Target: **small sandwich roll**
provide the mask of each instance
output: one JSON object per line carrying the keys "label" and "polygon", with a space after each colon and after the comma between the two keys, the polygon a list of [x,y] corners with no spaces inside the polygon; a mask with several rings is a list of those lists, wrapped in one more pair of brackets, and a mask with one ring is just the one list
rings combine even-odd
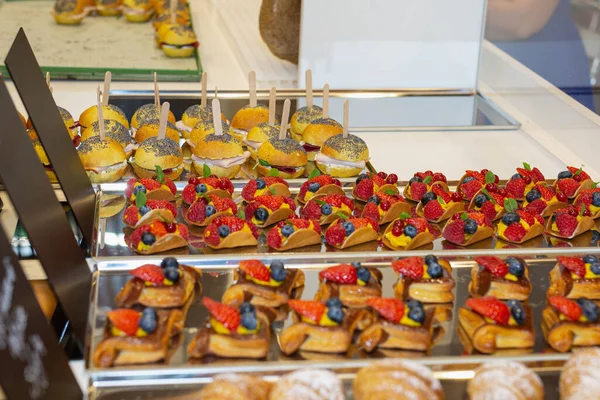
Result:
{"label": "small sandwich roll", "polygon": [[268,107],[264,105],[257,105],[253,107],[246,105],[235,114],[231,122],[232,133],[239,141],[243,141],[250,130],[254,127],[260,124],[268,121],[269,116]]}
{"label": "small sandwich roll", "polygon": [[[134,144],[127,128],[117,121],[104,119],[105,136],[116,141],[121,145],[128,159],[130,158],[137,146]],[[94,121],[91,126],[85,129],[81,136],[81,140],[84,141],[93,136],[100,136],[100,132],[99,121]]]}
{"label": "small sandwich roll", "polygon": [[116,16],[121,15],[122,10],[122,6],[123,0],[95,0],[96,4],[96,11],[102,16]]}
{"label": "small sandwich roll", "polygon": [[86,8],[87,2],[83,0],[56,0],[52,13],[57,24],[66,25],[75,25],[80,23],[87,16],[89,12]]}
{"label": "small sandwich roll", "polygon": [[204,165],[208,166],[213,174],[219,177],[233,178],[238,174],[242,166],[250,155],[250,153],[243,150],[241,143],[233,136],[225,133],[221,135],[215,134],[210,134],[201,139],[199,144],[192,148],[192,160],[194,168],[199,174],[203,174]]}
{"label": "small sandwich roll", "polygon": [[[215,129],[212,120],[208,122],[201,121],[196,124],[190,132],[186,133],[185,129],[182,132],[184,138],[189,140],[195,145],[199,144],[203,138],[210,134],[215,134]],[[232,132],[229,124],[226,120],[222,120],[221,123],[222,128],[222,132],[227,134],[232,135]]]}
{"label": "small sandwich roll", "polygon": [[107,137],[104,141],[98,136],[93,136],[82,142],[77,151],[80,159],[89,178],[92,183],[106,183],[115,182],[121,178],[125,174],[127,167],[127,157],[121,145],[117,141]]}
{"label": "small sandwich roll", "polygon": [[150,0],[123,0],[123,14],[128,21],[137,23],[142,22],[146,22],[153,16],[154,12],[152,5]]}
{"label": "small sandwich roll", "polygon": [[[123,111],[118,107],[114,105],[109,104],[102,106],[102,113],[104,119],[115,120],[120,123],[128,129],[130,128],[128,119]],[[98,109],[97,105],[93,105],[85,110],[80,116],[78,122],[80,126],[80,131],[84,131],[88,127],[92,125],[92,123],[98,121]]]}
{"label": "small sandwich roll", "polygon": [[[132,117],[131,122],[131,126],[132,130],[137,131],[138,128],[144,124],[149,122],[156,121],[158,122],[160,119],[161,107],[153,103],[149,103],[142,106],[137,109]],[[168,122],[171,122],[173,124],[176,122],[175,117],[171,110],[169,110],[168,117]]]}
{"label": "small sandwich roll", "polygon": [[[134,137],[136,142],[140,144],[149,138],[159,136],[159,128],[160,124],[159,120],[152,120],[143,122],[141,126],[139,126],[135,133]],[[170,122],[167,122],[166,137],[170,139],[176,143],[179,143],[180,136],[179,132],[174,124]]]}
{"label": "small sandwich roll", "polygon": [[366,143],[359,137],[350,134],[346,137],[342,134],[338,134],[327,139],[321,148],[320,152],[315,155],[315,163],[318,169],[323,173],[339,178],[344,178],[357,176],[365,169],[366,163],[369,159],[369,152]]}
{"label": "small sandwich roll", "polygon": [[140,178],[145,178],[152,179],[156,174],[156,167],[159,166],[162,170],[166,178],[173,180],[177,180],[183,171],[183,155],[181,150],[177,143],[168,138],[161,139],[157,136],[153,136],[142,142],[136,151],[132,164],[135,174]]}

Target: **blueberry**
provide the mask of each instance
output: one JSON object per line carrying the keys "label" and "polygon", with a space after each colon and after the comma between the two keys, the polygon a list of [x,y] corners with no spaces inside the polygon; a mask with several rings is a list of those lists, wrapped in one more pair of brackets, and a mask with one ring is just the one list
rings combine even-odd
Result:
{"label": "blueberry", "polygon": [[519,173],[515,173],[511,178],[510,180],[519,179],[517,178],[522,178],[520,174]]}
{"label": "blueberry", "polygon": [[558,179],[572,178],[572,174],[571,172],[567,170],[568,171],[563,171],[558,174]]}
{"label": "blueberry", "polygon": [[470,219],[465,220],[464,225],[464,232],[467,234],[472,234],[476,232],[478,226],[476,222],[472,219],[468,218]]}
{"label": "blueberry", "polygon": [[360,174],[357,178],[355,182],[356,184],[360,183],[363,179],[365,179],[369,177],[365,174],[364,173]]}
{"label": "blueberry", "polygon": [[418,232],[417,228],[412,225],[406,225],[404,228],[403,233],[407,236],[411,238],[414,238],[418,233]]}
{"label": "blueberry", "polygon": [[294,233],[294,227],[291,225],[287,225],[286,223],[281,229],[281,233],[284,237],[288,237],[292,234]]}
{"label": "blueberry", "polygon": [[146,193],[146,187],[142,185],[138,185],[134,187],[134,188],[133,192],[136,196],[138,192]]}
{"label": "blueberry", "polygon": [[597,243],[600,239],[600,232],[596,231],[598,230],[593,230],[592,232],[593,238],[592,236],[591,244],[597,244]]}
{"label": "blueberry", "polygon": [[427,192],[422,196],[421,201],[422,205],[425,206],[429,201],[437,199],[437,195],[435,193],[431,192]]}
{"label": "blueberry", "polygon": [[310,182],[308,186],[308,191],[313,193],[318,191],[320,188],[320,184],[317,182]]}
{"label": "blueberry", "polygon": [[282,261],[276,260],[278,261],[274,261],[270,264],[270,268],[284,268],[284,263]]}
{"label": "blueberry", "polygon": [[338,297],[332,297],[327,300],[326,305],[327,308],[342,308],[343,305],[341,301]]}
{"label": "blueberry", "polygon": [[351,222],[347,221],[342,223],[342,225],[346,233],[346,235],[350,235],[351,234],[355,231],[355,227],[354,226]]}
{"label": "blueberry", "polygon": [[411,185],[416,182],[420,182],[424,181],[419,177],[417,176],[413,176],[409,181],[409,185]]}
{"label": "blueberry", "polygon": [[597,257],[593,255],[586,255],[582,258],[585,264],[586,263],[590,263],[588,264],[598,263],[599,261]]}
{"label": "blueberry", "polygon": [[266,186],[266,184],[264,180],[262,179],[257,179],[256,181],[257,189],[261,190],[265,188]]}
{"label": "blueberry", "polygon": [[591,272],[595,274],[596,275],[600,275],[600,263],[596,262],[596,263],[591,264],[590,268]]}
{"label": "blueberry", "polygon": [[505,260],[508,265],[508,267],[509,273],[517,277],[521,277],[524,275],[525,269],[524,265],[523,264],[519,259],[513,257],[509,257]]}
{"label": "blueberry", "polygon": [[341,323],[343,321],[344,313],[342,308],[340,307],[331,307],[333,308],[328,308],[327,315],[329,319],[337,323]]}
{"label": "blueberry", "polygon": [[600,207],[600,192],[596,192],[592,194],[592,205],[597,206],[595,207]]}
{"label": "blueberry", "polygon": [[330,215],[332,212],[332,207],[330,204],[326,203],[321,206],[321,211],[323,215]]}
{"label": "blueberry", "polygon": [[352,262],[351,265],[356,268],[360,268],[361,267],[361,263],[359,262]]}
{"label": "blueberry", "polygon": [[270,275],[272,279],[278,282],[283,282],[285,279],[287,275],[287,270],[285,270],[283,263],[279,262],[273,262],[271,265],[271,273]]}
{"label": "blueberry", "polygon": [[141,239],[142,243],[146,245],[151,245],[155,243],[156,239],[155,235],[153,233],[149,232],[145,232],[142,236]]}
{"label": "blueberry", "polygon": [[475,178],[469,176],[467,177],[462,180],[462,184],[468,183],[469,182],[475,180]]}
{"label": "blueberry", "polygon": [[525,323],[526,319],[526,312],[524,308],[520,302],[516,300],[508,300],[507,304],[510,310],[512,316],[519,325],[523,325]]}
{"label": "blueberry", "polygon": [[221,225],[218,229],[219,236],[222,238],[229,236],[230,232],[230,228],[226,225]]}
{"label": "blueberry", "polygon": [[214,206],[212,205],[207,205],[205,211],[206,217],[209,217],[216,213],[216,210]]}
{"label": "blueberry", "polygon": [[140,206],[139,211],[142,216],[151,211],[150,207],[149,207],[146,205],[145,205],[141,207]]}
{"label": "blueberry", "polygon": [[425,255],[424,261],[426,265],[430,265],[432,263],[438,263],[438,259],[436,256],[432,255],[427,255],[426,257]]}
{"label": "blueberry", "polygon": [[418,302],[420,303],[413,303],[412,307],[409,306],[409,310],[408,317],[412,320],[419,323],[423,323],[425,319],[425,314],[424,309],[422,303]]}
{"label": "blueberry", "polygon": [[599,308],[596,303],[585,298],[578,298],[577,302],[582,309],[583,315],[591,322],[596,322],[599,317]]}
{"label": "blueberry", "polygon": [[366,283],[368,282],[371,276],[370,272],[367,268],[363,267],[359,267],[358,269],[357,267],[357,276],[359,280]]}
{"label": "blueberry", "polygon": [[254,305],[249,302],[243,302],[239,308],[240,315],[241,314],[242,314],[255,311],[255,309]]}
{"label": "blueberry", "polygon": [[264,208],[260,207],[256,209],[254,213],[254,218],[255,216],[256,220],[263,222],[268,218],[268,211]]}
{"label": "blueberry", "polygon": [[258,325],[258,321],[255,312],[246,312],[241,314],[241,320],[240,322],[242,326],[248,330],[253,330],[257,329]]}
{"label": "blueberry", "polygon": [[483,205],[488,199],[488,198],[485,194],[481,193],[475,197],[474,203],[476,207],[481,208]]}
{"label": "blueberry", "polygon": [[539,191],[535,189],[532,190],[530,190],[526,195],[526,199],[528,203],[530,203],[542,197]]}
{"label": "blueberry", "polygon": [[143,311],[138,324],[141,329],[145,332],[149,334],[153,333],[157,327],[157,314],[155,308],[147,308],[143,310]]}
{"label": "blueberry", "polygon": [[408,308],[410,309],[414,307],[423,307],[423,305],[421,301],[415,299],[411,299],[407,304]]}
{"label": "blueberry", "polygon": [[507,226],[513,223],[521,221],[520,220],[520,218],[518,214],[516,213],[506,213],[502,218],[502,222]]}
{"label": "blueberry", "polygon": [[179,282],[178,281],[180,277],[180,275],[179,268],[169,267],[164,270],[164,275],[167,280],[173,283]]}
{"label": "blueberry", "polygon": [[196,185],[195,190],[198,193],[206,193],[207,189],[206,185],[201,183],[201,184]]}
{"label": "blueberry", "polygon": [[371,203],[371,202],[376,204],[377,205],[381,204],[380,203],[380,198],[378,196],[374,195],[367,200],[367,203]]}
{"label": "blueberry", "polygon": [[427,270],[427,272],[431,278],[441,278],[443,275],[443,267],[437,262],[428,265]]}
{"label": "blueberry", "polygon": [[163,259],[161,263],[161,266],[163,269],[171,267],[174,268],[178,268],[179,266],[179,264],[176,258],[172,257],[167,257]]}

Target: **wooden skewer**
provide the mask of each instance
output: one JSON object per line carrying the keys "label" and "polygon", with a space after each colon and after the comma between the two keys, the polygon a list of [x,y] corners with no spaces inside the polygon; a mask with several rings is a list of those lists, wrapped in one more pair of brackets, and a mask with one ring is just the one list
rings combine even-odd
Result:
{"label": "wooden skewer", "polygon": [[99,132],[100,140],[103,141],[105,140],[105,127],[104,123],[103,112],[102,101],[104,96],[103,96],[99,85],[97,88],[97,100],[98,114]]}
{"label": "wooden skewer", "polygon": [[276,125],[275,124],[275,119],[276,99],[276,88],[272,87],[270,91],[269,104],[269,115],[268,124],[272,126]]}
{"label": "wooden skewer", "polygon": [[154,72],[154,99],[155,105],[157,109],[160,107],[160,103],[159,90],[158,83],[157,74],[158,73]]}
{"label": "wooden skewer", "polygon": [[107,106],[109,101],[109,99],[111,80],[112,76],[110,71],[105,72],[104,87],[102,93],[102,104],[103,106]]}
{"label": "wooden skewer", "polygon": [[343,106],[343,138],[348,138],[348,128],[349,130],[348,124],[349,104],[349,100],[345,99]]}
{"label": "wooden skewer", "polygon": [[163,103],[161,112],[160,116],[159,129],[158,135],[159,139],[165,139],[169,112],[170,106],[169,102],[164,102],[166,103]]}
{"label": "wooden skewer", "polygon": [[214,99],[217,99],[218,97],[218,86],[215,86],[214,95]]}
{"label": "wooden skewer", "polygon": [[309,69],[307,69],[305,78],[306,82],[306,106],[310,108],[313,104],[312,82],[312,71]]}
{"label": "wooden skewer", "polygon": [[323,118],[329,118],[328,110],[329,92],[329,85],[325,84],[323,88]]}
{"label": "wooden skewer", "polygon": [[175,25],[176,23],[176,16],[177,4],[177,0],[170,0],[170,21],[172,25]]}
{"label": "wooden skewer", "polygon": [[290,100],[286,99],[284,103],[282,118],[280,128],[279,139],[282,140],[286,138],[287,134],[287,128],[289,115],[291,104]]}
{"label": "wooden skewer", "polygon": [[216,135],[222,135],[223,133],[221,119],[221,113],[220,104],[219,100],[215,98],[212,101],[213,120],[214,130]]}
{"label": "wooden skewer", "polygon": [[207,101],[207,73],[203,71],[201,81],[201,106],[202,108],[206,107]]}
{"label": "wooden skewer", "polygon": [[256,74],[254,70],[249,71],[249,94],[250,98],[249,103],[250,107],[256,107],[257,105],[256,90]]}

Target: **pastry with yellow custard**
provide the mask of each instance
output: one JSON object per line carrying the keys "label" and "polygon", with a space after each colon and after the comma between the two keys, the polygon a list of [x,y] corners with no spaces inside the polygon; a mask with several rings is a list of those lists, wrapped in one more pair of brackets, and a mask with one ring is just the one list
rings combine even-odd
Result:
{"label": "pastry with yellow custard", "polygon": [[188,230],[187,226],[173,222],[154,221],[148,224],[142,225],[135,229],[129,238],[126,238],[131,249],[137,253],[147,255],[157,253],[188,246]]}
{"label": "pastry with yellow custard", "polygon": [[246,219],[258,227],[264,227],[272,225],[285,219],[295,214],[297,206],[293,199],[289,197],[269,195],[263,195],[254,198],[254,200],[247,205],[245,209],[245,213]]}
{"label": "pastry with yellow custard", "polygon": [[123,214],[122,220],[125,225],[134,229],[140,226],[149,224],[155,221],[174,222],[178,213],[174,204],[165,200],[147,200],[144,192],[138,192],[136,196],[136,202],[126,208]]}
{"label": "pastry with yellow custard", "polygon": [[[193,177],[188,180],[188,184],[184,188],[182,192],[182,199],[184,204],[191,205],[200,198],[204,197],[206,195],[216,195],[223,198],[231,198],[234,190],[233,184],[229,178],[225,177],[218,178],[218,177],[209,175],[208,177]],[[211,170],[207,167],[209,172]]]}
{"label": "pastry with yellow custard", "polygon": [[362,173],[356,178],[355,185],[352,192],[353,197],[357,200],[365,202],[374,194],[378,192],[384,192],[390,194],[399,194],[399,190],[397,184],[397,174],[388,174],[382,171],[377,174],[374,174],[370,172]]}
{"label": "pastry with yellow custard", "polygon": [[539,214],[535,214],[528,211],[518,209],[518,205],[515,199],[506,199],[504,206],[507,213],[503,215],[497,226],[498,237],[508,242],[520,244],[539,236],[543,234],[544,230],[544,218]]}
{"label": "pastry with yellow custard", "polygon": [[595,228],[595,223],[589,212],[583,203],[579,209],[578,209],[573,206],[570,206],[554,211],[546,223],[545,232],[553,236],[569,239],[571,239],[583,233]]}
{"label": "pastry with yellow custard", "polygon": [[287,197],[291,196],[289,189],[289,185],[283,178],[276,176],[267,176],[251,180],[246,184],[242,190],[241,195],[244,201],[248,203],[253,201],[256,197],[268,194]]}
{"label": "pastry with yellow custard", "polygon": [[378,236],[379,228],[378,222],[370,218],[340,218],[329,226],[325,232],[325,241],[331,246],[338,249],[342,249],[377,240]]}
{"label": "pastry with yellow custard", "polygon": [[468,246],[494,236],[495,232],[495,228],[492,223],[486,215],[478,211],[471,211],[454,214],[444,227],[441,235],[449,242],[461,246]]}
{"label": "pastry with yellow custard", "polygon": [[446,176],[440,172],[433,172],[429,170],[424,172],[416,172],[404,188],[403,194],[406,199],[416,202],[419,202],[424,194],[431,191],[434,184],[440,184],[448,192],[447,180]]}
{"label": "pastry with yellow custard", "polygon": [[429,222],[437,223],[448,219],[457,213],[465,210],[465,204],[462,200],[461,195],[457,192],[452,193],[447,190],[444,185],[440,183],[437,183],[432,186],[432,191],[425,193],[418,204],[416,210],[417,215],[424,217]]}
{"label": "pastry with yellow custard", "polygon": [[409,250],[418,248],[427,244],[432,243],[435,239],[431,227],[425,218],[418,218],[420,217],[411,218],[410,214],[403,212],[400,216],[388,225],[382,237],[383,244],[387,247],[393,250]]}
{"label": "pastry with yellow custard", "polygon": [[550,284],[547,293],[548,297],[555,296],[564,296],[571,299],[576,299],[582,297],[596,300],[600,299],[600,262],[597,256],[593,255],[586,255],[582,257],[569,257],[561,256],[557,257],[557,263],[550,273]]}
{"label": "pastry with yellow custard", "polygon": [[351,308],[363,308],[367,306],[367,300],[372,297],[380,297],[382,292],[381,282],[382,276],[380,269],[363,267],[359,261],[351,264],[342,264],[330,267],[319,272],[319,287],[314,299],[320,301],[325,302],[331,298],[338,298],[342,302],[343,306]]}
{"label": "pastry with yellow custard", "polygon": [[234,216],[237,212],[237,206],[234,200],[228,197],[221,197],[216,194],[206,194],[197,199],[187,210],[184,214],[185,221],[190,225],[203,226],[207,226],[216,218],[223,216]]}
{"label": "pastry with yellow custard", "polygon": [[488,185],[492,189],[497,191],[489,191],[485,188],[482,188],[473,198],[469,204],[468,209],[473,210],[480,211],[486,215],[490,220],[495,221],[501,218],[506,212],[504,205],[506,200],[511,199],[510,195],[504,195],[498,192],[497,186]]}
{"label": "pastry with yellow custard", "polygon": [[480,297],[491,296],[503,300],[513,299],[523,301],[528,299],[532,290],[532,285],[529,278],[529,269],[526,263],[523,259],[512,257],[508,257],[504,260],[494,256],[481,256],[473,258],[476,263],[471,270],[471,281],[468,286],[471,297]]}
{"label": "pastry with yellow custard", "polygon": [[343,217],[350,217],[354,211],[354,202],[348,196],[337,194],[329,194],[322,196],[314,197],[306,203],[300,211],[300,215],[318,222],[321,225],[326,225],[334,222]]}
{"label": "pastry with yellow custard", "polygon": [[574,199],[581,191],[595,187],[593,180],[581,167],[579,168],[572,166],[567,166],[567,170],[560,172],[557,176],[557,178],[552,185],[564,193],[569,199]]}
{"label": "pastry with yellow custard", "polygon": [[535,342],[533,330],[532,313],[529,306],[516,300],[503,301],[491,296],[467,299],[465,306],[459,309],[459,326],[458,330],[459,338],[463,345],[469,352],[473,350],[486,354],[490,354],[499,350],[514,349],[532,349]]}
{"label": "pastry with yellow custard", "polygon": [[525,198],[522,204],[522,208],[526,211],[541,215],[544,217],[548,217],[556,210],[568,206],[568,198],[566,194],[549,185],[544,182],[537,183],[532,189],[526,192]]}
{"label": "pastry with yellow custard", "polygon": [[434,309],[424,309],[423,303],[417,300],[404,301],[394,298],[375,297],[368,299],[367,304],[374,312],[374,322],[361,333],[358,340],[361,348],[370,353],[378,348],[387,349],[401,349],[419,351],[426,351],[431,347],[434,325]]}
{"label": "pastry with yellow custard", "polygon": [[392,267],[398,276],[398,280],[394,287],[395,297],[401,300],[414,299],[424,303],[451,303],[454,299],[454,295],[452,291],[455,285],[454,279],[452,277],[452,268],[446,260],[439,259],[433,255],[428,255],[424,258],[416,256],[400,259],[392,262]]}
{"label": "pastry with yellow custard", "polygon": [[573,347],[590,346],[596,346],[600,345],[600,322],[599,317],[600,313],[599,302],[583,298],[571,299],[561,296],[552,296],[548,298],[548,306],[542,311],[542,329],[546,340],[553,349],[559,352],[565,352],[570,351]]}
{"label": "pastry with yellow custard", "polygon": [[272,316],[269,309],[256,307],[248,302],[242,303],[239,308],[220,303],[205,296],[202,301],[210,314],[205,325],[199,330],[188,346],[187,353],[189,358],[202,358],[209,355],[227,358],[238,358],[259,359],[267,357],[269,349],[271,332],[270,327]]}
{"label": "pastry with yellow custard", "polygon": [[398,194],[393,191],[389,191],[389,193],[382,192],[378,192],[371,196],[363,209],[362,214],[363,217],[369,217],[375,220],[377,220],[380,225],[386,224],[400,217],[404,213],[411,214],[411,207],[400,194]]}
{"label": "pastry with yellow custard", "polygon": [[321,226],[315,221],[309,219],[296,217],[294,214],[289,218],[280,222],[273,228],[269,232],[267,236],[267,245],[271,248],[277,251],[286,251],[298,248],[314,245],[321,244],[322,240],[321,232]]}
{"label": "pastry with yellow custard", "polygon": [[136,199],[138,193],[142,192],[148,200],[164,200],[172,202],[175,202],[176,198],[177,189],[173,181],[167,177],[166,177],[161,168],[157,166],[155,175],[153,179],[145,178],[138,179],[134,178],[129,179],[125,192],[126,197],[128,202],[135,203]]}
{"label": "pastry with yellow custard", "polygon": [[591,189],[581,190],[576,198],[573,203],[576,208],[580,210],[582,203],[589,210],[592,218],[596,219],[600,217],[600,188],[593,188]]}
{"label": "pastry with yellow custard", "polygon": [[248,246],[256,246],[258,243],[257,239],[259,235],[258,229],[252,222],[244,220],[236,216],[221,216],[212,221],[205,229],[203,237],[206,245],[213,249],[234,248]]}
{"label": "pastry with yellow custard", "polygon": [[341,183],[338,179],[325,174],[320,174],[319,169],[314,169],[308,180],[301,185],[297,198],[296,198],[299,203],[304,204],[312,198],[319,196],[332,194],[345,195],[344,191],[342,188]]}
{"label": "pastry with yellow custard", "polygon": [[505,188],[507,193],[520,202],[525,199],[525,194],[531,190],[538,183],[545,183],[545,178],[542,172],[536,167],[532,167],[527,163],[523,161],[523,168],[516,168],[517,172],[506,182]]}

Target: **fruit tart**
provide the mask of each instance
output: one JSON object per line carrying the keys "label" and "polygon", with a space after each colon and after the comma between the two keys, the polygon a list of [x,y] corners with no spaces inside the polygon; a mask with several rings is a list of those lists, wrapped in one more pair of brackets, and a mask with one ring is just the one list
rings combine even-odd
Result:
{"label": "fruit tart", "polygon": [[358,176],[355,182],[355,186],[352,192],[354,198],[360,201],[366,202],[374,194],[381,191],[390,194],[400,194],[397,185],[398,178],[396,174],[390,174],[388,175],[384,172],[379,172],[378,174],[368,173],[363,173]]}
{"label": "fruit tart", "polygon": [[222,303],[235,307],[239,306],[245,302],[249,302],[256,306],[268,307],[277,309],[287,304],[287,300],[300,298],[304,289],[305,275],[300,269],[290,268],[285,268],[284,263],[280,261],[274,261],[268,266],[258,260],[244,260],[239,262],[239,267],[234,272],[234,283],[223,293]]}
{"label": "fruit tart", "polygon": [[314,300],[289,300],[288,304],[292,311],[293,324],[285,329],[280,336],[279,344],[282,352],[289,355],[299,350],[326,353],[342,353],[348,350],[357,326],[364,320],[369,317],[369,312],[364,309],[344,309],[341,301],[333,296],[325,303]]}
{"label": "fruit tart", "polygon": [[173,222],[154,221],[149,224],[142,225],[136,228],[129,238],[129,245],[132,250],[141,254],[148,255],[188,246],[188,230],[187,226]]}
{"label": "fruit tart", "polygon": [[345,219],[339,219],[330,225],[325,232],[325,239],[328,244],[339,249],[343,249],[360,244],[377,240],[378,236],[378,226],[377,222],[369,218],[349,218]]}
{"label": "fruit tart", "polygon": [[551,215],[556,210],[568,206],[568,198],[563,192],[559,191],[543,182],[537,184],[530,190],[526,192],[525,199],[522,204],[522,208],[527,211],[547,217]]}
{"label": "fruit tart", "polygon": [[289,197],[270,195],[262,195],[254,198],[255,199],[246,205],[245,212],[246,219],[254,224],[258,227],[264,227],[272,225],[289,217],[295,215],[296,207],[295,201]]}
{"label": "fruit tart", "polygon": [[545,177],[537,167],[532,168],[529,164],[524,162],[523,164],[523,168],[517,168],[517,171],[505,185],[505,189],[508,195],[520,201],[524,200],[526,193],[530,191],[537,183],[545,183]]}
{"label": "fruit tart", "polygon": [[246,221],[236,216],[217,217],[214,221],[205,228],[204,235],[204,240],[207,246],[214,249],[234,248],[248,246],[256,246],[258,243],[257,239],[259,235],[258,229],[252,222]]}
{"label": "fruit tart", "polygon": [[475,211],[470,211],[454,214],[451,219],[446,224],[442,232],[442,236],[449,242],[461,246],[467,246],[493,236],[495,232],[495,228],[485,214]]}
{"label": "fruit tart", "polygon": [[189,179],[188,183],[184,188],[182,192],[182,199],[185,204],[189,206],[205,195],[215,195],[224,198],[231,198],[234,190],[233,184],[229,178],[225,177],[219,178],[213,175],[209,177],[193,177]]}
{"label": "fruit tart", "polygon": [[539,236],[544,233],[544,218],[539,214],[535,214],[529,211],[519,210],[515,199],[505,199],[504,207],[507,213],[503,215],[497,225],[498,237],[508,242],[520,244]]}
{"label": "fruit tart", "polygon": [[570,206],[554,211],[546,223],[545,232],[553,236],[567,239],[571,239],[583,233],[595,228],[595,223],[589,212],[582,203],[580,210],[572,206]]}
{"label": "fruit tart", "polygon": [[402,213],[399,218],[391,222],[387,227],[382,237],[383,244],[387,247],[393,250],[409,250],[417,248],[433,242],[435,237],[432,233],[432,229],[426,219],[418,217],[413,218],[407,213]]}
{"label": "fruit tart", "polygon": [[293,216],[280,222],[270,230],[267,236],[267,245],[272,249],[279,251],[287,251],[312,245],[321,244],[322,240],[321,232],[321,226],[313,220]]}
{"label": "fruit tart", "polygon": [[495,221],[501,218],[506,212],[504,205],[506,200],[512,198],[508,195],[503,195],[504,191],[499,192],[494,183],[494,188],[497,192],[489,192],[486,188],[482,188],[472,199],[468,207],[469,210],[479,211],[486,215],[491,221]]}
{"label": "fruit tart", "polygon": [[542,311],[542,328],[544,336],[548,344],[555,350],[559,352],[565,352],[570,351],[573,347],[586,346],[596,346],[600,345],[600,323],[599,316],[600,310],[598,302],[584,298],[575,299],[571,299],[561,296],[552,296],[548,298],[548,306]]}
{"label": "fruit tart", "polygon": [[321,225],[329,224],[337,220],[343,216],[350,217],[354,211],[354,201],[345,195],[333,194],[316,197],[308,201],[300,211],[301,216],[318,222]]}
{"label": "fruit tart", "polygon": [[377,220],[380,225],[388,223],[400,217],[401,213],[411,213],[411,207],[400,194],[392,194],[392,195],[382,192],[378,192],[369,198],[362,212],[362,216]]}
{"label": "fruit tart", "polygon": [[528,299],[532,290],[532,285],[529,278],[529,269],[526,263],[523,259],[512,257],[508,257],[504,260],[494,256],[481,256],[473,258],[476,263],[471,271],[471,281],[468,287],[469,292],[472,297],[483,297],[490,296],[502,300],[516,299],[514,300],[524,301]]}
{"label": "fruit tart", "polygon": [[425,193],[430,192],[434,184],[441,184],[445,191],[448,191],[447,180],[446,176],[440,172],[424,171],[426,172],[416,172],[404,188],[403,195],[406,199],[416,202],[420,202],[422,197]]}
{"label": "fruit tart", "polygon": [[424,303],[451,303],[454,299],[454,295],[452,291],[455,285],[454,279],[452,277],[452,269],[450,265],[446,260],[442,260],[433,255],[428,255],[425,257],[409,257],[392,262],[392,267],[398,276],[398,280],[394,287],[395,297],[402,300],[410,299],[414,299]]}
{"label": "fruit tart", "polygon": [[209,225],[214,219],[223,216],[234,216],[237,212],[237,206],[234,200],[228,197],[221,197],[213,193],[200,196],[184,213],[185,222],[190,225],[203,226]]}
{"label": "fruit tart", "polygon": [[174,222],[177,215],[177,210],[174,204],[165,200],[147,200],[144,192],[137,192],[135,203],[126,208],[122,218],[124,224],[131,228],[136,228],[140,226],[149,224],[155,221]]}
{"label": "fruit tart", "polygon": [[367,268],[356,262],[351,265],[347,264],[342,264],[330,267],[319,272],[319,288],[313,300],[324,302],[334,297],[339,299],[345,307],[354,308],[363,308],[367,306],[367,300],[372,297],[380,297],[382,292],[381,282],[382,276],[381,271],[375,268]]}
{"label": "fruit tart", "polygon": [[582,297],[595,300],[600,300],[600,261],[596,255],[585,255],[582,257],[569,257],[561,256],[557,257],[557,263],[550,273],[550,283],[547,293],[548,297],[555,296],[563,296],[573,300]]}
{"label": "fruit tart", "polygon": [[[136,181],[136,178],[132,178],[127,182],[127,186],[125,190],[125,194],[128,202],[135,204],[137,193],[141,192],[145,194],[147,199],[152,200],[164,200],[172,202],[176,201],[176,197],[177,190],[175,184],[170,179],[165,177],[161,170],[161,173],[154,179],[143,178]],[[159,175],[161,179],[159,181]]]}
{"label": "fruit tart", "polygon": [[161,362],[167,362],[180,343],[181,335],[185,320],[184,312],[177,308],[164,310],[151,308],[146,308],[142,311],[124,308],[120,308],[108,312],[103,334],[103,339],[94,350],[92,358],[93,363],[97,368],[141,364],[151,364]]}
{"label": "fruit tart", "polygon": [[[319,175],[309,179],[301,185],[297,198],[298,202],[304,204],[312,198],[316,196],[334,194],[341,195],[345,195],[340,182],[338,178],[333,178],[329,175]],[[317,168],[313,171],[319,171]]]}
{"label": "fruit tart", "polygon": [[149,307],[162,308],[181,307],[187,314],[187,309],[201,290],[200,280],[201,272],[189,266],[180,265],[174,257],[168,257],[163,259],[160,265],[146,264],[129,271],[133,278],[129,280],[116,296],[115,301],[118,307],[131,307],[139,305]]}
{"label": "fruit tart", "polygon": [[494,297],[468,298],[465,306],[459,309],[459,326],[458,331],[460,340],[469,351],[473,349],[486,354],[491,354],[498,350],[511,349],[531,349],[534,345],[534,338],[531,309],[528,305],[515,300],[502,301]]}
{"label": "fruit tart", "polygon": [[282,178],[274,176],[267,176],[251,180],[246,184],[242,190],[241,195],[245,202],[252,202],[257,196],[268,195],[275,195],[287,197],[291,196],[289,189],[289,184]]}
{"label": "fruit tart", "polygon": [[561,191],[570,199],[574,199],[578,195],[580,191],[593,188],[594,183],[588,174],[580,168],[569,166],[567,166],[567,170],[559,173],[553,185],[557,190]]}
{"label": "fruit tart", "polygon": [[578,209],[580,209],[582,204],[589,210],[592,218],[595,219],[600,218],[600,188],[593,188],[589,189],[581,190],[575,199],[573,205]]}
{"label": "fruit tart", "polygon": [[376,348],[389,349],[401,349],[419,351],[427,351],[432,343],[434,315],[434,309],[425,309],[422,302],[415,300],[404,301],[394,298],[373,297],[367,300],[367,304],[374,311],[374,322],[360,334],[358,341],[361,348],[368,352],[373,352]]}
{"label": "fruit tart", "polygon": [[471,201],[478,192],[489,184],[497,185],[500,179],[493,172],[486,169],[479,171],[467,170],[465,174],[459,181],[456,190],[462,197],[466,201]]}
{"label": "fruit tart", "polygon": [[444,189],[444,187],[440,184],[436,184],[432,186],[432,191],[424,194],[416,208],[416,213],[430,222],[437,223],[448,219],[453,215],[464,210],[465,210],[465,205],[460,194],[458,192],[452,193]]}
{"label": "fruit tart", "polygon": [[202,358],[209,355],[227,358],[237,358],[260,359],[266,357],[269,349],[271,332],[270,327],[273,315],[269,309],[256,307],[248,302],[242,303],[239,308],[220,303],[204,296],[202,303],[208,310],[210,314],[204,326],[199,329],[196,335],[190,342],[187,348],[188,358]]}

